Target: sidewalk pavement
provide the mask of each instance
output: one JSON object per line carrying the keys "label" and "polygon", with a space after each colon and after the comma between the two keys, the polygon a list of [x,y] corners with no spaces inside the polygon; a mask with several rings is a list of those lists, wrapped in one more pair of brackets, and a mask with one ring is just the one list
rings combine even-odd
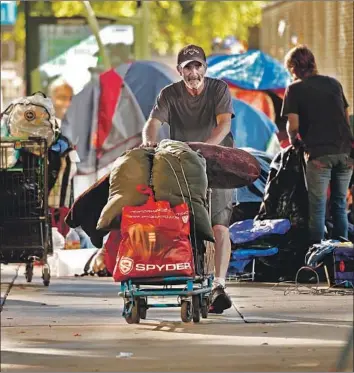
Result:
{"label": "sidewalk pavement", "polygon": [[[31,284],[25,282],[22,268],[1,314],[1,371],[8,372],[32,371],[71,372],[85,371],[90,372],[143,372],[205,372],[274,371],[329,371],[334,365],[352,329],[353,321],[353,296],[336,294],[318,295],[293,293],[283,295],[288,285],[245,283],[229,283],[227,289],[233,299],[233,307],[221,315],[210,315],[208,319],[202,319],[200,324],[185,324],[180,321],[179,309],[149,309],[146,320],[137,325],[128,325],[121,315],[122,301],[117,295],[120,287],[109,278],[85,277],[53,278],[48,289],[42,285],[40,273],[36,273]],[[15,266],[1,266],[1,291],[2,297],[15,271]],[[345,371],[353,371],[353,357],[351,353]]]}

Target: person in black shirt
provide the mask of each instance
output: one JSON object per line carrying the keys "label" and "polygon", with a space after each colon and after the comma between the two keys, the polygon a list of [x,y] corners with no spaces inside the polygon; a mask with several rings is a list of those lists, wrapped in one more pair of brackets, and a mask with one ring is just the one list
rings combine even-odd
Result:
{"label": "person in black shirt", "polygon": [[333,238],[348,237],[348,221],[346,213],[346,195],[353,170],[353,161],[350,157],[352,138],[349,122],[348,104],[341,85],[336,79],[318,74],[315,58],[313,54],[306,46],[300,45],[289,51],[285,58],[285,64],[294,79],[285,92],[282,110],[282,115],[288,116],[287,130],[290,141],[295,146],[301,143],[304,145],[307,164],[306,176],[308,188],[310,218],[309,223],[310,243],[318,243],[324,238],[325,216],[328,185],[331,184],[331,209],[334,225]]}

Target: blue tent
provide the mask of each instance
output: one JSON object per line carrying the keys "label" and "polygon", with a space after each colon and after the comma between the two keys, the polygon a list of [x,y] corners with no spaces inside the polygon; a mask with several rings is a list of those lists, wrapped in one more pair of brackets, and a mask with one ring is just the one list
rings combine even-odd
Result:
{"label": "blue tent", "polygon": [[281,63],[268,55],[258,50],[251,50],[244,53],[235,55],[216,55],[212,56],[207,59],[208,67],[208,76],[225,80],[230,83],[244,89],[253,90],[272,90],[285,89],[290,82],[290,75]]}
{"label": "blue tent", "polygon": [[[277,126],[262,112],[254,108],[248,104],[238,99],[232,98],[233,105],[235,116],[232,120],[231,125],[231,131],[233,135],[236,148],[247,147],[262,151],[267,151],[272,138],[278,131]],[[169,126],[165,125],[160,130],[160,140],[167,138],[169,138]]]}
{"label": "blue tent", "polygon": [[[146,119],[148,118],[156,99],[162,88],[181,79],[178,73],[165,64],[153,61],[137,61],[130,63],[121,65],[116,68],[117,73],[122,76],[134,95]],[[233,98],[233,104],[236,116],[232,121],[232,130],[235,140],[236,147],[251,147],[263,151],[267,151],[267,146],[273,134],[277,132],[277,127],[266,115],[242,101]],[[164,126],[160,132],[161,139],[169,137],[169,130],[168,126]]]}
{"label": "blue tent", "polygon": [[138,102],[143,113],[146,119],[148,118],[158,95],[162,88],[180,79],[178,73],[165,64],[153,61],[137,61],[130,64],[124,64],[117,67],[116,70],[124,79],[129,86]]}
{"label": "blue tent", "polygon": [[261,172],[260,176],[252,185],[234,189],[233,194],[233,203],[237,205],[242,203],[257,202],[259,203],[262,202],[265,188],[268,176],[270,169],[270,165],[272,161],[272,157],[268,154],[262,151],[250,148],[241,148],[246,151],[255,157],[259,163],[261,167]]}
{"label": "blue tent", "polygon": [[262,112],[254,108],[250,105],[243,101],[233,98],[233,106],[235,114],[235,118],[232,118],[231,131],[234,137],[236,147],[250,147],[258,150],[265,151],[267,150],[269,142],[274,134],[278,132],[277,126]]}

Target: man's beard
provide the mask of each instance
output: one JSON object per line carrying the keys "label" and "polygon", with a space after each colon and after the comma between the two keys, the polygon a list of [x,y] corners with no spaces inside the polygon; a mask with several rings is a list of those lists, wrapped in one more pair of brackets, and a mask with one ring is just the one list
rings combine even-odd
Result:
{"label": "man's beard", "polygon": [[185,78],[184,80],[188,88],[192,89],[193,90],[197,90],[202,86],[203,82],[203,78],[199,77],[195,79],[191,79]]}

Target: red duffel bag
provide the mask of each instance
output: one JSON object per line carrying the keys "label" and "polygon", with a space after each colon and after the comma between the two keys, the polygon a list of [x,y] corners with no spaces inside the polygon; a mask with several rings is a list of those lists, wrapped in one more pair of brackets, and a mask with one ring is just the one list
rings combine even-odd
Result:
{"label": "red duffel bag", "polygon": [[122,208],[121,233],[122,237],[119,246],[117,259],[113,274],[115,281],[121,281],[133,278],[149,278],[179,276],[194,276],[194,265],[193,252],[189,236],[190,230],[189,209],[186,203],[171,208],[169,202],[154,200],[152,189],[146,186],[138,186],[139,192],[150,195],[147,203],[141,206],[133,207],[129,206]]}

